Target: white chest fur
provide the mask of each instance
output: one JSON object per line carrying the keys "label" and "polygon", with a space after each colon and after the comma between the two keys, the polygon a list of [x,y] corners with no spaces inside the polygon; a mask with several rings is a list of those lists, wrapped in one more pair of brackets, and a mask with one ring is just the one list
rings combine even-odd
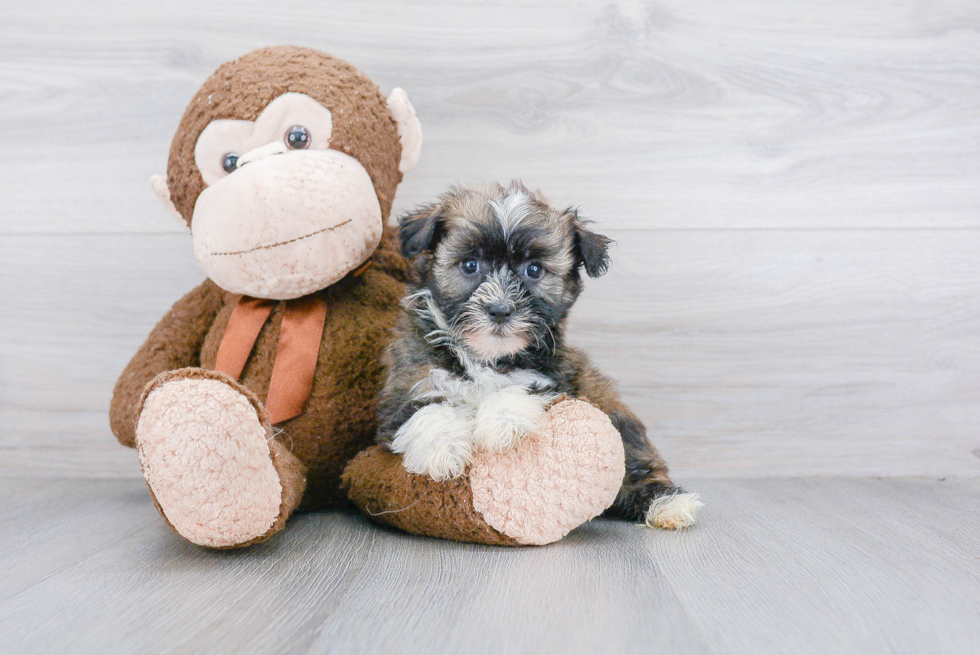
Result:
{"label": "white chest fur", "polygon": [[403,454],[404,467],[410,472],[429,475],[439,481],[461,475],[475,450],[503,452],[510,449],[524,437],[538,428],[544,417],[545,407],[558,395],[552,391],[556,385],[551,379],[535,371],[521,370],[500,373],[487,366],[476,365],[468,368],[466,377],[456,376],[443,369],[435,368],[412,389],[413,400],[432,402],[417,411],[397,432],[392,442],[392,451]]}
{"label": "white chest fur", "polygon": [[[455,405],[467,405],[476,409],[491,395],[502,390],[515,387],[526,393],[531,391],[544,392],[555,387],[555,382],[546,376],[533,370],[523,369],[500,373],[487,366],[475,365],[468,368],[466,377],[457,376],[442,368],[433,368],[424,379],[415,385],[411,396],[418,400],[442,399]],[[551,399],[555,394],[544,393]]]}

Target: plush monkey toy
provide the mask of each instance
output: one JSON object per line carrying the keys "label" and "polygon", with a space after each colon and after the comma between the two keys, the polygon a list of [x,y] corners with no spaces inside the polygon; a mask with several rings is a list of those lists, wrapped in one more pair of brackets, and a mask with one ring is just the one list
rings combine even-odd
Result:
{"label": "plush monkey toy", "polygon": [[[280,531],[294,510],[336,507],[352,500],[372,517],[416,533],[487,543],[548,543],[611,505],[622,476],[622,449],[617,435],[602,412],[582,413],[584,402],[554,414],[548,437],[528,444],[521,452],[476,461],[469,476],[443,484],[405,472],[397,455],[374,448],[376,397],[384,377],[382,354],[398,315],[408,268],[386,223],[398,183],[419,157],[422,127],[404,91],[396,89],[387,97],[358,69],[325,53],[295,46],[260,49],[219,67],[191,100],[172,143],[166,176],[151,180],[166,208],[192,232],[195,257],[209,278],[177,302],[155,328],[117,381],[110,411],[111,429],[122,444],[136,448],[152,499],[169,525],[187,541],[211,548],[237,548],[264,540]],[[563,434],[585,429],[610,464],[601,477],[589,468],[555,476],[555,469],[570,470],[559,445]],[[532,483],[543,476],[565,485],[542,514]],[[561,503],[585,490],[591,504]],[[358,452],[363,454],[346,474],[341,489],[341,474]]]}
{"label": "plush monkey toy", "polygon": [[111,428],[121,443],[136,447],[151,494],[169,524],[190,542],[216,548],[243,546],[272,536],[297,507],[330,507],[347,501],[338,484],[345,463],[373,441],[376,426],[374,398],[383,374],[380,359],[397,312],[407,269],[385,226],[397,185],[419,156],[422,129],[405,92],[397,88],[386,98],[365,75],[347,63],[315,50],[291,47],[261,49],[221,66],[190,101],[172,143],[166,179],[153,178],[155,190],[175,217],[191,229],[195,257],[209,278],[179,301],[158,324],[118,380],[111,408]]}

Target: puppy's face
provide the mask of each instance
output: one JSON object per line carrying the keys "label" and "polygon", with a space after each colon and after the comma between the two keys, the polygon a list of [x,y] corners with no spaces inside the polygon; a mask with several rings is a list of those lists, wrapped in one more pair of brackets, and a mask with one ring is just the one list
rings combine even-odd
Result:
{"label": "puppy's face", "polygon": [[584,266],[590,276],[602,275],[608,265],[608,238],[589,232],[573,210],[554,210],[540,196],[515,183],[508,188],[495,184],[478,188],[452,189],[438,201],[402,218],[400,234],[403,255],[418,258],[416,264],[422,288],[429,292],[445,319],[454,340],[483,362],[492,362],[531,348],[555,348],[555,328],[561,324],[581,290],[580,269]]}

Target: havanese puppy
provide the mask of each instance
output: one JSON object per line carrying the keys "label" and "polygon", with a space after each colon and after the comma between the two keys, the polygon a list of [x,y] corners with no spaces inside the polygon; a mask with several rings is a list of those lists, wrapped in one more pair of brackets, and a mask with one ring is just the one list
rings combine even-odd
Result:
{"label": "havanese puppy", "polygon": [[563,343],[567,314],[582,290],[582,268],[592,278],[607,271],[609,238],[592,232],[574,209],[554,210],[541,195],[514,181],[507,189],[495,183],[475,188],[453,188],[434,202],[400,218],[401,253],[414,261],[415,277],[403,302],[406,310],[386,355],[388,377],[379,399],[379,443],[402,455],[406,470],[444,480],[461,475],[476,450],[507,451],[538,427],[550,402],[561,395],[586,398],[606,413],[623,438],[627,473],[610,514],[665,528],[687,527],[701,505],[696,494],[685,493],[669,479],[667,466],[649,440],[642,422],[620,401],[613,382],[597,371],[582,352]]}

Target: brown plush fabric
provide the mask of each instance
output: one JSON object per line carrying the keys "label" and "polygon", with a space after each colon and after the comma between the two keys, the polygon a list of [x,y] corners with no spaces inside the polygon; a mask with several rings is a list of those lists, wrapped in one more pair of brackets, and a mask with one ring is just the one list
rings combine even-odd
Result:
{"label": "brown plush fabric", "polygon": [[138,403],[147,384],[161,372],[200,365],[200,350],[214,320],[225,301],[224,292],[208,279],[202,284],[181,298],[159,322],[117,380],[110,407],[110,424],[113,433],[124,446],[135,447],[134,442]]}
{"label": "brown plush fabric", "polygon": [[280,442],[273,439],[269,443],[274,467],[279,475],[282,488],[282,499],[279,514],[274,523],[266,533],[252,541],[237,545],[229,548],[238,548],[268,540],[283,529],[287,520],[300,505],[306,486],[306,467]]}
{"label": "brown plush fabric", "polygon": [[411,474],[405,471],[400,457],[377,446],[373,446],[358,455],[348,466],[342,477],[342,483],[352,501],[372,520],[415,534],[454,540],[494,545],[515,546],[520,545],[517,541],[495,530],[486,523],[473,507],[473,498],[469,479],[465,475],[446,482],[437,482],[426,476]]}
{"label": "brown plush fabric", "polygon": [[[399,253],[393,228],[386,228],[367,269],[316,293],[327,301],[328,308],[305,412],[278,424],[270,445],[274,467],[282,480],[283,492],[280,515],[269,534],[279,530],[290,513],[300,504],[308,509],[348,503],[338,484],[343,467],[354,455],[372,443],[376,432],[376,398],[384,373],[380,358],[398,314],[409,267]],[[356,68],[325,53],[306,48],[278,47],[257,50],[222,66],[204,83],[186,110],[173,141],[168,166],[167,188],[177,210],[190,225],[196,202],[205,185],[195,163],[194,148],[201,133],[211,121],[221,119],[254,120],[270,102],[288,91],[306,94],[331,110],[332,118],[331,147],[358,160],[368,172],[386,221],[400,176],[401,147],[396,125],[381,90]],[[114,434],[123,445],[133,446],[142,393],[156,376],[183,369],[181,375],[214,376],[217,352],[231,314],[240,298],[207,280],[176,303],[155,328],[117,381],[110,410],[110,421]],[[265,407],[283,320],[284,302],[276,302],[240,372],[239,383],[228,380],[247,394],[267,422]]]}
{"label": "brown plush fabric", "polygon": [[[159,373],[192,366],[200,366],[200,354],[202,346],[216,316],[227,303],[229,295],[210,280],[205,280],[202,284],[181,298],[159,322],[117,380],[110,406],[110,427],[122,445],[134,447],[134,436],[137,413],[135,409],[147,384]],[[397,228],[387,226],[377,249],[369,260],[372,266],[361,275],[371,271],[381,273],[385,277],[398,283],[406,283],[409,273],[409,265],[399,252]],[[402,291],[399,286],[399,299]]]}
{"label": "brown plush fabric", "polygon": [[[301,505],[308,509],[348,504],[338,484],[345,464],[361,450],[372,444],[376,430],[376,397],[384,376],[381,354],[390,339],[389,332],[399,314],[407,266],[397,253],[393,228],[387,228],[373,265],[359,277],[349,277],[324,291],[329,308],[306,412],[276,426],[283,431],[276,438],[309,469],[307,488]],[[157,326],[118,381],[111,408],[111,427],[121,443],[132,446],[140,397],[146,385],[160,372],[188,367],[213,368],[227,322],[240,297],[217,288],[213,283],[207,281],[179,301]],[[285,302],[278,302],[259,334],[254,349],[240,377],[240,383],[265,401],[273,368]]]}
{"label": "brown plush fabric", "polygon": [[256,50],[223,65],[206,81],[188,105],[171,146],[167,180],[173,204],[190,225],[196,200],[205,185],[194,159],[195,144],[207,124],[216,119],[254,120],[271,101],[287,92],[303,93],[315,99],[331,111],[333,126],[330,146],[361,161],[373,181],[383,216],[388,216],[401,174],[398,169],[401,147],[396,126],[380,89],[360,71],[346,62],[314,49],[288,46],[280,46]]}

